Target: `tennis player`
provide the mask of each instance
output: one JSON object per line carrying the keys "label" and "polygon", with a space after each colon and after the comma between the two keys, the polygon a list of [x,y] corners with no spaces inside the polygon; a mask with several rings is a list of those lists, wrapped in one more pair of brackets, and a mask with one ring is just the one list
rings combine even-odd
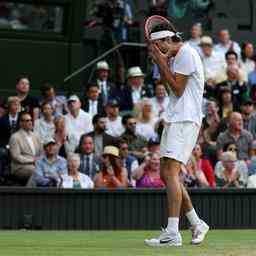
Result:
{"label": "tennis player", "polygon": [[182,164],[186,164],[197,141],[202,120],[202,102],[204,87],[204,79],[202,63],[198,54],[189,44],[183,43],[179,34],[174,31],[166,24],[160,24],[151,31],[149,41],[149,52],[154,62],[158,65],[161,78],[169,91],[170,101],[168,108],[164,116],[164,128],[161,139],[160,151],[161,157],[161,177],[166,184],[168,205],[168,223],[167,228],[163,230],[161,234],[158,238],[146,239],[145,243],[150,246],[182,246],[182,238],[179,232],[179,218],[182,211],[186,216],[191,224],[192,236],[191,244],[200,244],[204,239],[210,227],[202,220],[201,220],[194,209],[189,196],[179,177]]}

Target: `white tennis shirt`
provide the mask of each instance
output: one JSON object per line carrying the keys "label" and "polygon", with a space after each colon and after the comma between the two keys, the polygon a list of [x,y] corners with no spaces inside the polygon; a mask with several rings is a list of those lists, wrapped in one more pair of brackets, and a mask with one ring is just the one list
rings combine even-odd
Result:
{"label": "white tennis shirt", "polygon": [[170,101],[165,113],[164,114],[164,120],[168,123],[188,121],[194,122],[200,126],[202,121],[203,114],[202,109],[202,105],[204,86],[204,73],[202,63],[199,55],[195,49],[194,49],[186,43],[184,43],[179,50],[177,54],[174,58],[173,63],[171,68],[173,73],[183,74],[189,77],[188,81],[182,96],[178,98],[170,89]]}

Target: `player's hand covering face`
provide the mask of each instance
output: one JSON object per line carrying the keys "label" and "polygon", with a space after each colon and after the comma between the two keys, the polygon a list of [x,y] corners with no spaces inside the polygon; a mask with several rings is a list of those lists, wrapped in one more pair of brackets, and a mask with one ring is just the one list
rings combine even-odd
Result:
{"label": "player's hand covering face", "polygon": [[149,53],[153,60],[156,64],[160,65],[168,63],[169,60],[168,53],[163,53],[159,48],[156,42],[150,42],[149,45],[148,50],[149,48]]}

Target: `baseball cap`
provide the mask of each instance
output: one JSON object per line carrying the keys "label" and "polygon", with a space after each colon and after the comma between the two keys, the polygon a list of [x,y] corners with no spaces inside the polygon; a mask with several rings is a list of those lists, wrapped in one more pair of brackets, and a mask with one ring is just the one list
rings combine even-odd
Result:
{"label": "baseball cap", "polygon": [[119,104],[117,100],[113,99],[114,100],[110,100],[107,102],[107,106],[112,107],[119,107]]}
{"label": "baseball cap", "polygon": [[76,95],[71,95],[68,99],[67,103],[68,102],[75,101],[80,101],[79,97]]}

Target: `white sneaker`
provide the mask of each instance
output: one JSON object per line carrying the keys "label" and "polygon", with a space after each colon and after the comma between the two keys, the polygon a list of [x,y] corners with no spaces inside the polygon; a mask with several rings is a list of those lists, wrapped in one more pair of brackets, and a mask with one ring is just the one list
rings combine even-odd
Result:
{"label": "white sneaker", "polygon": [[177,233],[170,233],[165,229],[163,229],[162,232],[158,238],[146,239],[144,241],[145,244],[152,247],[173,246],[181,246],[182,244],[182,238],[179,232]]}
{"label": "white sneaker", "polygon": [[200,224],[195,226],[191,228],[192,232],[192,237],[191,244],[197,245],[198,244],[202,243],[206,235],[209,230],[209,226],[203,221],[202,222],[202,219]]}

